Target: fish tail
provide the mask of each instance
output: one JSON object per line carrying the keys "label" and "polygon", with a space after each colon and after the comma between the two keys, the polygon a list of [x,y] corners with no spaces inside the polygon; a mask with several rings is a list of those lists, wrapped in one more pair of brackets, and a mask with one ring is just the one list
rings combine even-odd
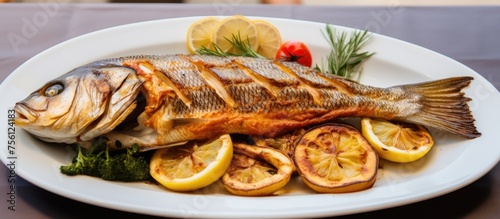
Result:
{"label": "fish tail", "polygon": [[424,125],[446,131],[470,139],[482,136],[477,130],[473,122],[475,121],[467,103],[471,99],[465,96],[462,89],[468,86],[474,77],[454,77],[430,82],[400,86],[404,90],[421,95],[422,108],[418,113],[403,119],[406,121]]}

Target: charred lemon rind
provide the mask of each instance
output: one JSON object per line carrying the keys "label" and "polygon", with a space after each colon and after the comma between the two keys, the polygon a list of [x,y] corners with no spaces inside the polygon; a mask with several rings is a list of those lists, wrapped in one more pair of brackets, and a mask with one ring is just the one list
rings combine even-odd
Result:
{"label": "charred lemon rind", "polygon": [[356,182],[352,182],[347,184],[339,184],[337,183],[329,186],[321,185],[316,184],[310,181],[306,178],[302,178],[303,182],[310,188],[316,192],[321,193],[348,193],[360,191],[367,189],[372,187],[376,181],[376,179],[375,175],[371,177],[372,178],[367,181],[363,180],[363,181]]}
{"label": "charred lemon rind", "polygon": [[[339,123],[329,123],[309,130],[300,138],[294,150],[293,159],[299,174],[306,185],[315,191],[321,193],[343,193],[361,191],[372,187],[375,182],[379,164],[379,159],[377,154],[366,140],[357,129],[350,125]],[[321,166],[328,166],[328,171],[322,171]],[[318,153],[320,158],[314,158]],[[313,150],[316,154],[311,153]]]}
{"label": "charred lemon rind", "polygon": [[[273,148],[250,145],[238,143],[233,144],[234,151],[233,160],[227,172],[222,176],[221,181],[227,191],[235,195],[246,196],[261,196],[272,195],[279,190],[286,186],[290,180],[292,174],[294,170],[293,164],[289,157],[277,150]],[[237,160],[234,159],[243,159],[258,160],[273,166],[275,169],[275,173],[265,178],[255,182],[244,182],[238,178],[237,173],[241,168],[236,165]]]}
{"label": "charred lemon rind", "polygon": [[[382,159],[398,163],[405,163],[417,161],[425,156],[432,148],[434,144],[434,139],[426,127],[421,125],[398,122],[398,123],[380,119],[374,119],[366,117],[361,120],[361,127],[363,135]],[[375,126],[392,126],[392,132],[398,134],[392,139],[386,139],[383,141],[379,138],[382,138],[380,133],[375,133]],[[406,144],[406,148],[393,146],[388,142],[394,142],[400,144]],[[378,127],[378,129],[384,129],[382,128]],[[385,136],[383,137],[387,138],[389,137]]]}
{"label": "charred lemon rind", "polygon": [[[205,187],[217,181],[225,173],[229,166],[233,155],[233,144],[230,135],[226,134],[221,136],[213,141],[209,141],[199,146],[195,145],[185,145],[192,148],[186,148],[189,152],[179,152],[182,153],[189,153],[178,157],[173,156],[173,150],[183,150],[182,146],[160,149],[156,151],[152,156],[150,164],[150,174],[156,181],[165,187],[173,191],[186,192],[197,190]],[[205,156],[212,156],[201,171],[189,169],[199,164],[188,165],[197,155],[194,154],[196,150],[205,150],[207,153],[212,153]],[[180,176],[177,175],[171,172],[174,171],[184,174],[190,173],[192,175]],[[208,147],[213,145],[218,143],[220,146],[214,146],[208,151],[201,147]],[[217,147],[217,150],[212,150],[213,147]]]}

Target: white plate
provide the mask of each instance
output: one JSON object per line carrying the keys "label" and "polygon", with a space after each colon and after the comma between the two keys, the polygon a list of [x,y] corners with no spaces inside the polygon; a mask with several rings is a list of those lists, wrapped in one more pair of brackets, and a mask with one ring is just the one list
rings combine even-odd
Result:
{"label": "white plate", "polygon": [[[465,93],[474,100],[470,103],[479,131],[483,134],[480,138],[468,140],[442,133],[435,132],[436,145],[426,157],[414,163],[397,165],[385,162],[374,187],[365,191],[346,194],[316,194],[302,184],[296,177],[286,188],[287,193],[279,196],[263,197],[241,197],[229,195],[218,183],[195,193],[175,193],[155,185],[140,183],[115,183],[84,176],[68,177],[59,173],[59,167],[69,163],[74,154],[67,147],[50,145],[36,140],[20,129],[15,133],[17,172],[20,176],[39,187],[68,198],[103,207],[145,214],[178,217],[213,217],[222,218],[245,217],[306,217],[342,215],[392,207],[424,200],[451,192],[471,183],[485,174],[497,163],[500,157],[500,147],[495,147],[500,140],[497,129],[500,122],[500,94],[487,80],[463,65],[436,53],[408,43],[376,34],[366,50],[377,52],[366,64],[361,82],[383,87],[455,76],[467,75],[476,78]],[[185,36],[188,26],[200,17],[143,22],[111,28],[81,36],[52,47],[29,60],[12,73],[0,86],[0,93],[5,94],[0,101],[0,125],[6,127],[7,119],[6,113],[13,105],[46,82],[76,67],[98,59],[118,56],[144,54],[186,53]],[[284,40],[303,40],[310,48],[317,63],[328,53],[328,44],[321,34],[324,24],[291,20],[264,18],[278,27]],[[2,147],[0,157],[4,164],[9,161],[8,147]],[[2,144],[8,141],[5,128],[0,137]],[[353,31],[347,28],[337,27],[342,30]]]}

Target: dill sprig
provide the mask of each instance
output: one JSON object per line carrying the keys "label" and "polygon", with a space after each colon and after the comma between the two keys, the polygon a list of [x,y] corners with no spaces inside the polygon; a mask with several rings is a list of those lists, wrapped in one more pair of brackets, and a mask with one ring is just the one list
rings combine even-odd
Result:
{"label": "dill sprig", "polygon": [[239,53],[231,53],[223,51],[217,44],[213,43],[213,45],[214,49],[209,49],[204,46],[201,48],[195,51],[195,53],[203,55],[208,55],[224,57],[231,56],[240,56],[260,58],[264,58],[263,56],[258,53],[253,49],[252,48],[250,44],[249,38],[247,36],[246,41],[242,40],[239,31],[237,35],[233,34],[232,35],[232,39],[227,39],[229,38],[224,37],[231,45],[239,51]]}
{"label": "dill sprig", "polygon": [[358,81],[362,71],[361,67],[361,63],[373,55],[375,53],[369,52],[360,52],[360,49],[368,43],[372,35],[367,30],[361,31],[356,30],[347,38],[347,34],[344,32],[337,34],[330,24],[326,24],[326,33],[322,31],[324,36],[330,45],[331,49],[330,53],[326,57],[327,62],[326,67],[322,61],[323,68],[320,68],[317,64],[315,68],[320,71],[331,73],[339,76],[351,79],[356,74],[358,75],[357,79]]}

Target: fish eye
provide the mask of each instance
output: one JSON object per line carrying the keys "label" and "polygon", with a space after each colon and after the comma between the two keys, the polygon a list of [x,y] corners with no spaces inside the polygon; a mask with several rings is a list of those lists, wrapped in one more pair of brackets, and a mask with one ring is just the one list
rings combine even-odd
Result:
{"label": "fish eye", "polygon": [[60,83],[54,83],[49,85],[44,89],[42,93],[44,96],[51,97],[55,96],[59,94],[64,90],[64,86]]}

